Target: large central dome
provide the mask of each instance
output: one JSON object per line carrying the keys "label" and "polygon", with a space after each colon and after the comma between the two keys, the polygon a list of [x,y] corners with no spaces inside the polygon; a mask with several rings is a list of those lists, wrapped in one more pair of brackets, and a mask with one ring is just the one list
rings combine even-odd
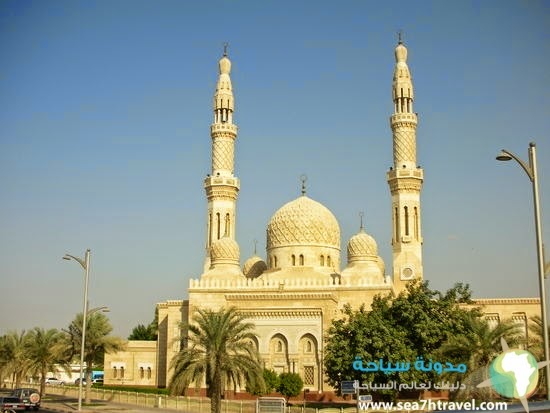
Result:
{"label": "large central dome", "polygon": [[324,246],[340,249],[340,231],[338,223],[332,212],[320,203],[315,201],[304,195],[282,206],[272,217],[267,228],[267,249],[285,246],[307,245],[310,246]]}

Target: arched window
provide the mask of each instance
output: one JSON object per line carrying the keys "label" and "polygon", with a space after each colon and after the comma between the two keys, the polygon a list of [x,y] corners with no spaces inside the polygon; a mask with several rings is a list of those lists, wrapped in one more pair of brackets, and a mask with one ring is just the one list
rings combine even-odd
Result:
{"label": "arched window", "polygon": [[304,265],[304,256],[301,254],[300,253],[299,260],[299,265],[302,266]]}
{"label": "arched window", "polygon": [[217,223],[216,221],[217,229],[217,239],[220,239],[221,229],[221,222],[220,213],[216,213],[216,217]]}
{"label": "arched window", "polygon": [[418,208],[416,207],[414,207],[414,234],[416,239],[418,240],[419,238],[419,221]]}
{"label": "arched window", "polygon": [[208,224],[208,246],[210,246],[212,242],[212,236],[211,232],[212,226],[212,213],[209,213]]}
{"label": "arched window", "polygon": [[324,266],[325,262],[324,255],[321,255],[320,258],[320,266]]}
{"label": "arched window", "polygon": [[231,230],[230,216],[229,213],[226,213],[225,220],[225,234],[228,236],[230,236]]}
{"label": "arched window", "polygon": [[144,368],[142,367],[140,367],[140,377],[142,380],[145,376],[144,372]]}
{"label": "arched window", "polygon": [[115,367],[113,367],[113,378],[115,378],[116,380],[117,376],[117,368]]}
{"label": "arched window", "polygon": [[395,241],[398,242],[399,238],[399,214],[398,209],[396,206],[394,215],[395,217],[394,221],[395,237]]}
{"label": "arched window", "polygon": [[331,267],[329,266],[331,266],[331,257],[329,256],[327,256],[327,266]]}
{"label": "arched window", "polygon": [[148,367],[147,370],[147,379],[151,379],[152,375],[152,371],[151,367]]}
{"label": "arched window", "polygon": [[120,367],[120,378],[124,378],[124,374],[125,370],[124,367]]}
{"label": "arched window", "polygon": [[278,257],[274,256],[274,265],[276,269],[277,267],[278,262],[277,264],[277,258]]}
{"label": "arched window", "polygon": [[311,353],[312,351],[312,344],[310,340],[307,340],[306,343],[306,349],[304,350],[308,353]]}
{"label": "arched window", "polygon": [[409,214],[408,207],[406,206],[404,207],[405,229],[405,235],[408,236],[409,234]]}
{"label": "arched window", "polygon": [[291,256],[291,260],[292,266],[295,266],[296,264],[296,258],[294,254]]}
{"label": "arched window", "polygon": [[283,350],[283,345],[281,340],[278,340],[277,343],[277,347],[276,351],[278,352],[282,352]]}

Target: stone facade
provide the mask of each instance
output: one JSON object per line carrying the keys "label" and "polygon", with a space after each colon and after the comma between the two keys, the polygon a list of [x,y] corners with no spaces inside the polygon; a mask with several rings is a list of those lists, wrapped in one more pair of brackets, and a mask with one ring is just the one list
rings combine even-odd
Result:
{"label": "stone facade", "polygon": [[147,341],[133,340],[128,342],[126,350],[115,354],[106,354],[104,361],[104,383],[111,385],[119,385],[156,386],[158,378],[157,341]]}

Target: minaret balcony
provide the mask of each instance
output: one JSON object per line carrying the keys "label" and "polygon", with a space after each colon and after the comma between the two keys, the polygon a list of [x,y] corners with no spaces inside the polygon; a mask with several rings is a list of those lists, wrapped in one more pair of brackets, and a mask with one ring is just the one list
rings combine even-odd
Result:
{"label": "minaret balcony", "polygon": [[204,187],[219,186],[227,186],[234,187],[238,189],[240,188],[240,180],[233,176],[207,176],[204,181]]}
{"label": "minaret balcony", "polygon": [[392,124],[394,123],[405,122],[417,124],[417,115],[414,113],[395,113],[391,115],[390,120]]}
{"label": "minaret balcony", "polygon": [[423,171],[421,168],[417,168],[413,170],[412,170],[408,168],[404,168],[402,169],[391,169],[387,174],[387,179],[390,180],[398,178],[414,178],[418,179],[423,180]]}
{"label": "minaret balcony", "polygon": [[225,122],[223,123],[215,123],[211,125],[211,134],[215,134],[217,135],[221,133],[228,133],[230,136],[235,137],[237,133],[238,128],[236,124]]}

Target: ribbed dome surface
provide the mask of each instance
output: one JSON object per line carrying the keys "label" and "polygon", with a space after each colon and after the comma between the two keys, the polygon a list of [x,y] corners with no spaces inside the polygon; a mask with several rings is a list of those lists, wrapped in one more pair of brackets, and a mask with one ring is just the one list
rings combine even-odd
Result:
{"label": "ribbed dome surface", "polygon": [[370,257],[374,257],[378,255],[377,244],[373,237],[372,237],[362,230],[360,232],[350,238],[347,248],[348,261],[354,261],[359,260],[362,258]]}
{"label": "ribbed dome surface", "polygon": [[262,274],[267,268],[266,264],[259,256],[255,255],[247,259],[243,267],[243,273],[246,277],[251,278],[255,278]]}
{"label": "ribbed dome surface", "polygon": [[210,254],[212,262],[213,263],[220,260],[226,260],[237,261],[239,260],[240,252],[238,244],[232,239],[228,237],[223,237],[213,243],[210,250]]}
{"label": "ribbed dome surface", "polygon": [[340,243],[340,231],[338,223],[331,211],[321,204],[304,195],[286,204],[277,211],[272,217],[267,228],[267,249],[278,247],[294,245],[315,245],[335,247],[339,249]]}

